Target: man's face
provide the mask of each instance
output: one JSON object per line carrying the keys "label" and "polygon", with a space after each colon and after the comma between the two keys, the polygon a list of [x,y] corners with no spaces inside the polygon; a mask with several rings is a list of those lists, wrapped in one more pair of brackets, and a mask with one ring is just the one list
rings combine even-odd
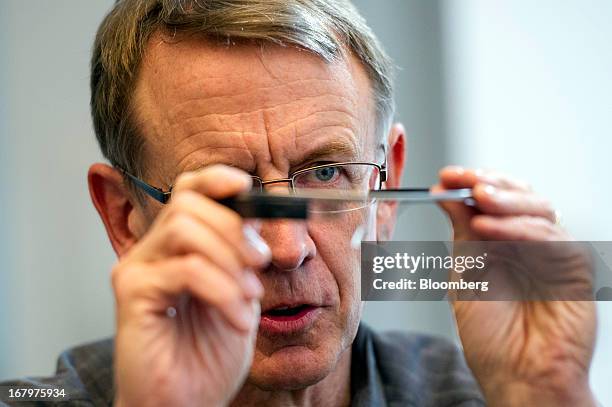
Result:
{"label": "man's face", "polygon": [[[151,41],[140,72],[134,96],[137,120],[145,139],[145,162],[148,166],[147,181],[162,186],[169,186],[178,174],[216,163],[231,165],[264,179],[283,178],[295,170],[327,162],[358,161],[382,162],[383,154],[376,146],[374,112],[369,81],[361,65],[355,59],[329,64],[308,52],[289,47],[245,45],[215,45],[197,37],[169,43],[156,36]],[[358,252],[350,247],[350,239],[357,226],[365,222],[369,209],[303,222],[284,220],[265,221],[260,233],[272,249],[272,265],[258,273],[266,292],[262,301],[262,321],[272,307],[306,304],[316,307],[307,323],[283,331],[261,322],[249,382],[263,388],[300,388],[312,384],[326,376],[352,342],[360,319]],[[142,212],[146,223],[150,223],[161,206],[152,204]],[[277,184],[276,188],[287,188],[287,184]]]}

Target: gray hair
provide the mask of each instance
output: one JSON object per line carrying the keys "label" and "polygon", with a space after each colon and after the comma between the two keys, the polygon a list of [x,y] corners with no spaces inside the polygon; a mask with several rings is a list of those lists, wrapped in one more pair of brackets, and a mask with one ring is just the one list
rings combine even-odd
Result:
{"label": "gray hair", "polygon": [[140,63],[150,36],[157,31],[169,33],[199,33],[215,41],[244,40],[298,47],[310,51],[328,62],[344,58],[347,51],[355,55],[363,65],[371,81],[375,107],[378,132],[384,136],[390,127],[394,112],[394,104],[392,75],[393,65],[364,19],[348,0],[118,0],[100,25],[94,44],[91,65],[91,109],[95,133],[103,154],[115,166],[138,176],[143,174],[142,152],[143,140],[135,124],[130,98]]}

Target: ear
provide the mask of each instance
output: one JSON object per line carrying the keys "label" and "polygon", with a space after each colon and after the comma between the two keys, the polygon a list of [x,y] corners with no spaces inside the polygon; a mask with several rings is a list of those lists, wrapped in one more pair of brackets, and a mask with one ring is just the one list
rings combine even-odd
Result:
{"label": "ear", "polygon": [[[401,184],[405,161],[406,153],[406,144],[405,129],[401,123],[396,123],[391,128],[388,137],[387,170],[387,179],[383,186],[384,189],[400,188]],[[397,212],[398,205],[398,201],[382,201],[378,203],[377,216],[377,241],[384,241],[389,240],[393,234]]]}
{"label": "ear", "polygon": [[108,165],[100,163],[96,163],[91,166],[88,172],[88,183],[90,195],[94,205],[102,220],[114,251],[120,257],[130,249],[138,239],[138,214],[135,210],[129,191],[124,184],[122,176],[119,171]]}

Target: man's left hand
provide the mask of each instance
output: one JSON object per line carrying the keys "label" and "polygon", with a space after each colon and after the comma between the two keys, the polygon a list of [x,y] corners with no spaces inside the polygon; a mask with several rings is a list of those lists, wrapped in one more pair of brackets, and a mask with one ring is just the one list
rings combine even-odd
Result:
{"label": "man's left hand", "polygon": [[[594,347],[596,327],[595,303],[591,301],[453,301],[453,308],[466,359],[482,388],[488,403],[494,406],[534,405],[543,406],[596,406],[589,385],[589,367]],[[440,183],[434,187],[434,191],[461,188],[472,188],[476,207],[471,207],[461,203],[445,203],[441,205],[451,218],[455,241],[480,241],[484,240],[563,241],[571,240],[570,236],[557,224],[555,212],[547,201],[537,196],[527,184],[493,172],[447,167],[440,172]],[[584,268],[585,275],[591,271]]]}

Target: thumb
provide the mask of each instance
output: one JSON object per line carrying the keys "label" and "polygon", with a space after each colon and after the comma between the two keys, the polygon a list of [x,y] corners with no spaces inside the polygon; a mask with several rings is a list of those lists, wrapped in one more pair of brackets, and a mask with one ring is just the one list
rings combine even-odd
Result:
{"label": "thumb", "polygon": [[[472,230],[470,226],[472,218],[478,213],[476,209],[461,202],[442,201],[437,204],[447,213],[451,221],[453,229],[454,240],[473,240],[479,238]],[[431,187],[431,192],[437,193],[442,192],[447,190],[439,184],[437,184]]]}

